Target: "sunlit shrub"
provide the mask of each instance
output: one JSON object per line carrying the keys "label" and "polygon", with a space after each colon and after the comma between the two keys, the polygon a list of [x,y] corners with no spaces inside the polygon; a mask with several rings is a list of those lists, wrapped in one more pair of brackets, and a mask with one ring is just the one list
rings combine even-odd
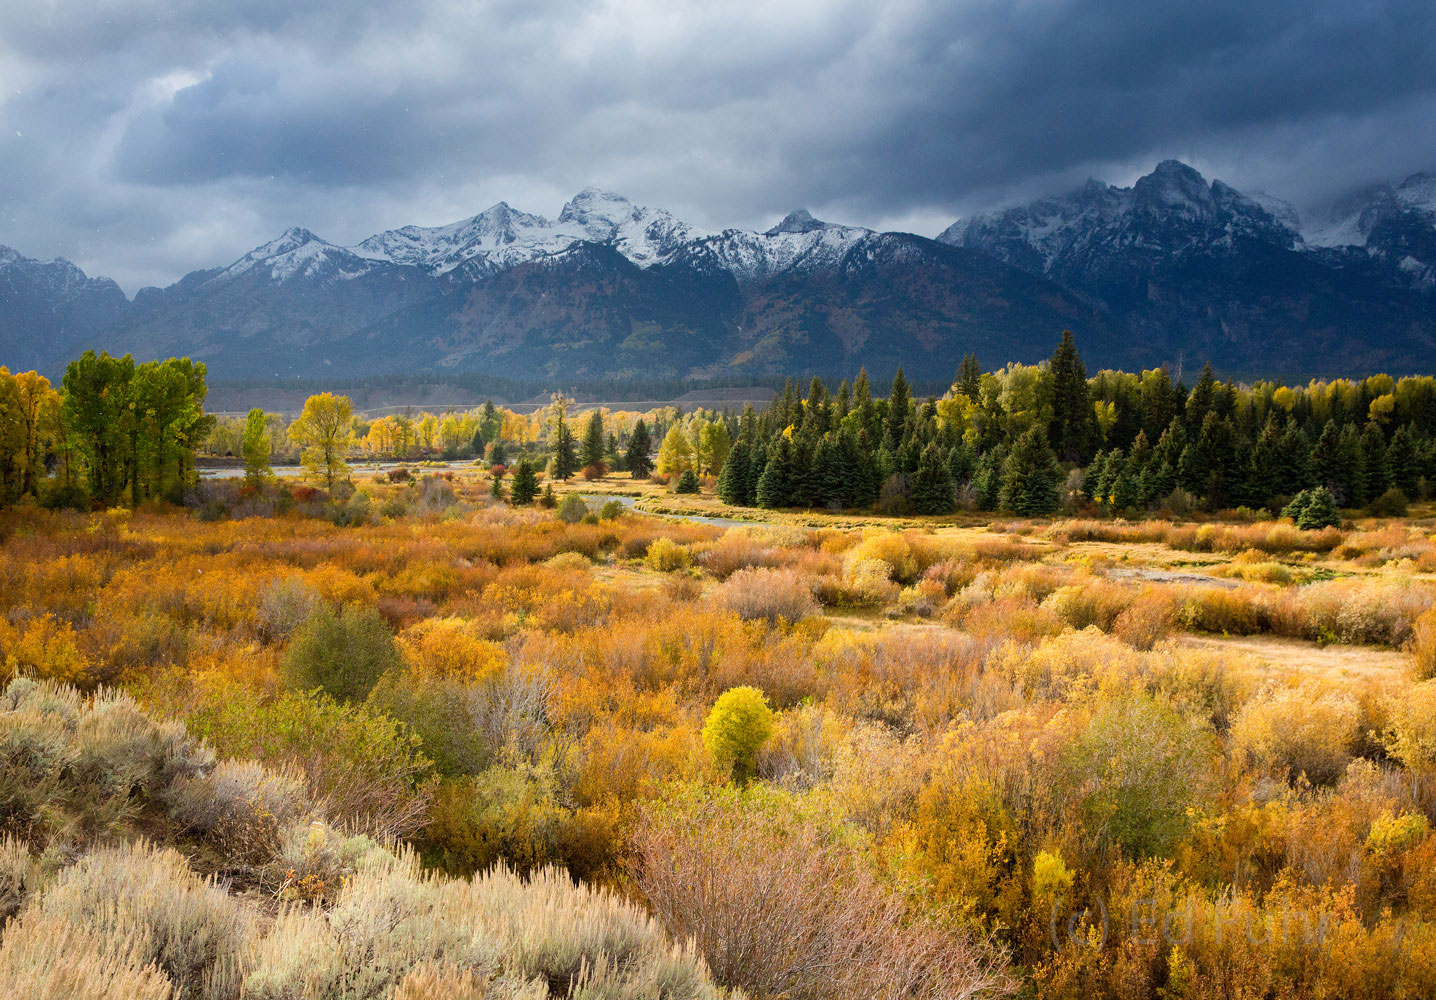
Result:
{"label": "sunlit shrub", "polygon": [[336,611],[321,605],[296,632],[282,664],[281,677],[289,686],[302,691],[318,689],[341,701],[362,701],[377,682],[387,671],[400,667],[403,662],[393,636],[378,611],[358,605],[348,605]]}
{"label": "sunlit shrub", "polygon": [[759,798],[707,797],[694,792],[674,803],[649,810],[635,832],[635,877],[647,901],[676,937],[694,941],[719,983],[758,996],[812,996],[842,1000],[877,997],[1001,994],[1008,989],[996,954],[983,942],[945,929],[921,913],[909,913],[905,903],[831,833],[800,814],[797,803],[768,795]]}
{"label": "sunlit shrub", "polygon": [[74,683],[84,683],[90,675],[92,664],[79,647],[77,634],[71,624],[48,614],[43,614],[16,627],[0,616],[0,681],[20,675]]}
{"label": "sunlit shrub", "polygon": [[1359,711],[1356,702],[1350,697],[1310,689],[1289,687],[1253,698],[1244,704],[1233,719],[1231,733],[1233,750],[1261,770],[1295,779],[1302,775],[1315,784],[1332,784],[1343,774],[1351,757],[1351,747],[1357,733]]}
{"label": "sunlit shrub", "polygon": [[734,573],[719,587],[717,595],[722,604],[745,620],[765,619],[771,622],[796,622],[817,612],[818,608],[810,589],[798,574],[791,570],[763,569],[745,569]]}
{"label": "sunlit shrub", "polygon": [[1419,681],[1429,680],[1436,676],[1436,607],[1421,615],[1413,625],[1410,643],[1413,676]]}
{"label": "sunlit shrub", "polygon": [[761,690],[748,686],[730,688],[718,697],[708,715],[702,731],[703,740],[719,771],[731,774],[737,781],[746,782],[754,774],[758,752],[772,733],[772,713]]}
{"label": "sunlit shrub", "polygon": [[670,572],[685,569],[692,565],[692,552],[688,547],[677,543],[667,537],[659,537],[648,545],[644,560],[651,568],[659,572]]}
{"label": "sunlit shrub", "polygon": [[234,686],[219,686],[189,716],[190,729],[226,756],[254,759],[276,768],[291,768],[302,774],[317,810],[339,822],[380,839],[412,833],[420,824],[432,792],[431,763],[421,752],[421,739],[393,720],[359,704],[339,704],[326,696],[288,692],[272,703],[260,703]]}

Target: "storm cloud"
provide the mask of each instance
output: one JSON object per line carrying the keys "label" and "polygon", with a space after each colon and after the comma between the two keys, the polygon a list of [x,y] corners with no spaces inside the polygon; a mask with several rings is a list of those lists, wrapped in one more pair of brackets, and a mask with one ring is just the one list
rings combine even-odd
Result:
{"label": "storm cloud", "polygon": [[293,224],[343,244],[395,225],[450,223],[500,200],[550,216],[579,188],[593,182],[707,227],[765,227],[798,205],[839,221],[934,234],[961,214],[1022,197],[1064,190],[1092,176],[1123,184],[1171,156],[1242,188],[1269,191],[1309,210],[1362,185],[1436,167],[1436,5],[1426,0],[1219,0],[1182,6],[1127,0],[693,2],[689,0],[494,0],[231,0],[56,0],[0,10],[0,241],[32,256],[62,255],[133,290],[174,280],[189,269],[222,265]]}

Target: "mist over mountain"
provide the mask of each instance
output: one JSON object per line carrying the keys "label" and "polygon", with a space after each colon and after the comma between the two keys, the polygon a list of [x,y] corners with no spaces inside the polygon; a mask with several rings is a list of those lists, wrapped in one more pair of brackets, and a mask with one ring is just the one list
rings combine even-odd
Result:
{"label": "mist over mountain", "polygon": [[184,354],[206,362],[214,378],[473,372],[520,378],[716,378],[906,366],[919,377],[941,377],[970,350],[988,365],[1044,358],[1064,327],[1074,330],[1089,365],[1134,367],[1209,360],[1229,372],[1281,375],[1427,370],[1436,345],[1436,179],[1423,175],[1366,191],[1307,221],[1275,197],[1241,192],[1170,159],[1126,189],[1091,180],[1076,191],[959,220],[935,239],[824,222],[798,209],[764,232],[703,229],[596,187],[583,190],[553,220],[499,203],[468,219],[440,227],[405,226],[344,247],[294,227],[226,267],[193,272],[167,288],[144,288],[130,302],[111,280],[88,277],[67,261],[38,261],[0,250],[0,364],[53,370],[86,346],[133,353],[142,358]]}

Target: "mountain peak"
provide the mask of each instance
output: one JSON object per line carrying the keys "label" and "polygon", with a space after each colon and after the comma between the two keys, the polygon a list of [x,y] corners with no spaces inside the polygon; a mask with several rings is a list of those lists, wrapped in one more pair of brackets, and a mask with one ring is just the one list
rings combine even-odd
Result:
{"label": "mountain peak", "polygon": [[1212,212],[1213,206],[1213,192],[1199,171],[1173,158],[1158,164],[1152,173],[1141,178],[1133,185],[1133,194],[1139,202],[1166,208],[1183,208],[1204,214]]}
{"label": "mountain peak", "polygon": [[835,228],[834,225],[814,218],[806,209],[797,209],[790,212],[775,226],[767,231],[765,235],[778,235],[784,233],[806,233],[824,229]]}
{"label": "mountain peak", "polygon": [[566,223],[575,224],[582,227],[590,240],[597,242],[610,242],[617,236],[618,232],[625,224],[639,219],[643,213],[627,197],[592,186],[587,186],[562,207],[558,220],[560,224]]}

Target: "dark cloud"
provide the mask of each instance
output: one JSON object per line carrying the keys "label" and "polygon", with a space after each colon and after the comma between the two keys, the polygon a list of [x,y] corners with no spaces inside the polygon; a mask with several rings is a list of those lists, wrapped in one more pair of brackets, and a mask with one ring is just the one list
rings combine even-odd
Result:
{"label": "dark cloud", "polygon": [[187,269],[224,263],[293,223],[345,242],[394,225],[453,221],[500,199],[551,215],[571,192],[594,181],[708,226],[762,226],[797,204],[852,222],[934,233],[964,211],[1076,184],[1090,175],[1124,183],[1171,155],[1232,183],[1314,205],[1361,185],[1436,165],[1436,7],[1427,0],[1216,0],[1183,6],[1124,0],[982,0],[978,2],[831,0],[711,4],[687,0],[505,0],[471,5],[447,0],[233,0],[62,0],[47,4],[9,4],[0,14],[0,240],[30,254],[63,254],[126,285],[171,281]]}

